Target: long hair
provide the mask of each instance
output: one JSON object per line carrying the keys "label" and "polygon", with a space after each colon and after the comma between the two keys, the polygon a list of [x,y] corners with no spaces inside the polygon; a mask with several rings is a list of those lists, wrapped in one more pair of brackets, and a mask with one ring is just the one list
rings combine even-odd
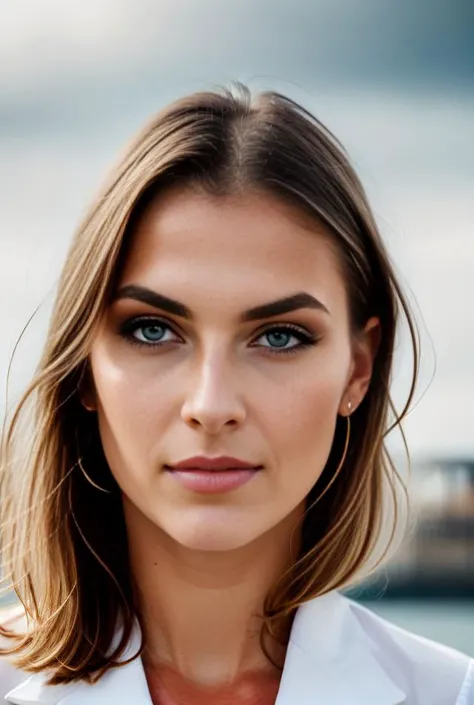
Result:
{"label": "long hair", "polygon": [[[323,472],[308,497],[301,529],[301,548],[296,560],[265,598],[261,645],[283,617],[291,616],[302,603],[328,591],[349,586],[371,574],[395,547],[405,518],[406,489],[386,449],[385,434],[400,423],[412,402],[418,366],[418,337],[414,323],[360,183],[342,146],[323,124],[292,99],[271,91],[252,97],[248,88],[239,83],[232,87],[185,96],[158,113],[127,149],[75,234],[60,279],[44,351],[34,377],[8,421],[2,437],[1,476],[1,548],[4,578],[22,603],[28,624],[27,632],[15,635],[5,628],[1,633],[11,638],[12,646],[1,653],[15,655],[15,666],[30,672],[48,670],[50,684],[82,679],[93,681],[119,663],[137,615],[128,561],[127,540],[120,492],[106,462],[95,415],[87,413],[80,402],[79,390],[88,373],[88,358],[94,335],[107,306],[133,234],[134,219],[154,196],[173,184],[195,185],[214,195],[229,195],[255,189],[272,194],[326,228],[338,251],[347,287],[352,333],[357,334],[371,315],[380,317],[382,334],[367,395],[351,417],[352,432],[346,449],[346,419],[338,418],[331,452]],[[406,316],[413,349],[413,380],[405,407],[397,414],[389,395],[396,328],[400,314]],[[122,625],[120,640],[114,640],[117,622]]]}

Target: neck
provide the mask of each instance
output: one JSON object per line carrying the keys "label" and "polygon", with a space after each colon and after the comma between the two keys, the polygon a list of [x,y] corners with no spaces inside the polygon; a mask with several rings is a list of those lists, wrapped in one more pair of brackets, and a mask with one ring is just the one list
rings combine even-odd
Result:
{"label": "neck", "polygon": [[[259,640],[264,600],[271,587],[294,559],[295,546],[290,556],[290,537],[299,514],[292,515],[274,529],[250,544],[235,550],[224,552],[191,550],[179,545],[135,509],[124,504],[128,531],[131,570],[140,607],[142,628],[147,639],[143,659],[146,670],[163,667],[200,686],[230,685],[251,673],[259,673],[267,677],[279,673],[262,651]],[[271,639],[266,645],[273,661],[283,664],[286,647]],[[279,626],[288,634],[290,624]]]}

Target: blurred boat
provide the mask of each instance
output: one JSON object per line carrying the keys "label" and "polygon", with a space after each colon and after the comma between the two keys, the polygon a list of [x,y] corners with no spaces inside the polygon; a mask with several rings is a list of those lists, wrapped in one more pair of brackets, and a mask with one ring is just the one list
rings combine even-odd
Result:
{"label": "blurred boat", "polygon": [[384,598],[397,599],[463,599],[474,600],[474,458],[445,458],[425,461],[414,466],[411,482],[410,497],[414,522],[407,540],[394,560],[360,586],[345,592],[359,599],[367,600]]}

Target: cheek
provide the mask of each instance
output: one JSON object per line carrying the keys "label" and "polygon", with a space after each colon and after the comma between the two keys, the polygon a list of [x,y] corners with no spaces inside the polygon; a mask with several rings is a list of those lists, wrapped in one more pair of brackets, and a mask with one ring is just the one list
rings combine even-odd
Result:
{"label": "cheek", "polygon": [[311,487],[318,478],[325,466],[331,449],[340,402],[344,390],[345,376],[339,370],[332,374],[326,369],[326,374],[319,372],[304,376],[298,375],[292,384],[286,386],[280,395],[279,403],[275,398],[268,406],[269,415],[267,428],[282,474],[282,481],[294,483],[295,477],[299,477],[304,485]]}
{"label": "cheek", "polygon": [[286,408],[281,415],[276,416],[280,419],[276,423],[275,430],[278,425],[277,437],[284,439],[289,445],[303,448],[318,446],[327,442],[328,432],[334,427],[340,400],[340,385],[332,383],[328,380],[322,380],[304,388],[295,388],[288,394]]}
{"label": "cheek", "polygon": [[112,471],[120,485],[122,476],[133,472],[133,468],[152,469],[153,449],[167,426],[171,412],[172,388],[169,377],[165,375],[149,375],[145,381],[142,374],[138,377],[130,370],[116,364],[110,357],[100,351],[90,357],[97,397],[99,427],[105,454]]}

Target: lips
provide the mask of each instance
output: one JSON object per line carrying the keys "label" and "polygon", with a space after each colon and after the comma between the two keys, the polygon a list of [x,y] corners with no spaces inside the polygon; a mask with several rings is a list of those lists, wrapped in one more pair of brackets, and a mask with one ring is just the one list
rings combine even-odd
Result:
{"label": "lips", "polygon": [[169,466],[164,467],[169,470],[207,471],[209,472],[239,470],[254,470],[261,469],[262,466],[253,464],[234,457],[226,456],[214,457],[194,456]]}
{"label": "lips", "polygon": [[201,456],[196,456],[172,465],[164,466],[165,471],[177,482],[188,491],[209,494],[221,494],[235,490],[244,485],[258,475],[263,466],[252,464],[237,458],[225,456],[213,458]]}

